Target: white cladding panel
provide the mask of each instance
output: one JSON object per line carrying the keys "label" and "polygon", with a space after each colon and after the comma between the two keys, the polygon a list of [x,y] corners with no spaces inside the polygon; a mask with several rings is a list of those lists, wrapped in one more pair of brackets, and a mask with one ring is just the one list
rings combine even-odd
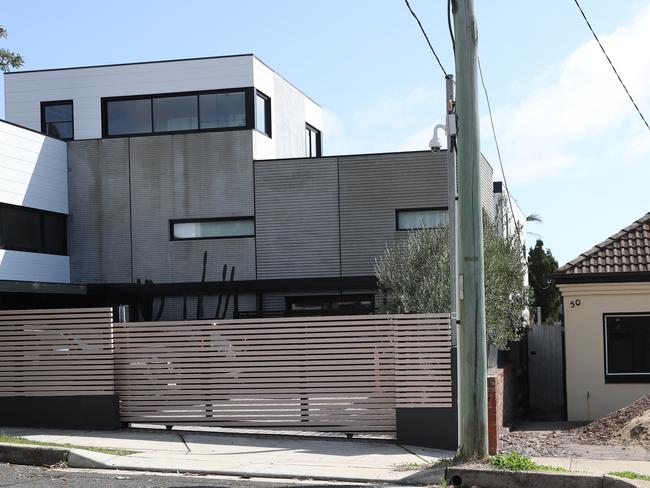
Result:
{"label": "white cladding panel", "polygon": [[271,98],[272,116],[272,138],[258,132],[254,132],[254,159],[292,158],[305,156],[305,127],[306,122],[322,131],[322,110],[320,106],[310,99],[288,81],[255,58],[254,63],[254,87]]}
{"label": "white cladding panel", "polygon": [[66,143],[5,122],[0,120],[0,202],[68,214],[67,150]]}
{"label": "white cladding panel", "polygon": [[5,118],[9,121],[40,131],[40,105],[41,101],[73,100],[75,139],[86,139],[101,138],[101,98],[107,97],[195,91],[253,86],[253,55],[239,56],[95,67],[29,72],[16,72],[5,75]]}
{"label": "white cladding panel", "polygon": [[0,280],[25,281],[50,282],[53,283],[66,283],[70,282],[70,274],[69,257],[65,256],[46,254],[6,250],[0,249]]}

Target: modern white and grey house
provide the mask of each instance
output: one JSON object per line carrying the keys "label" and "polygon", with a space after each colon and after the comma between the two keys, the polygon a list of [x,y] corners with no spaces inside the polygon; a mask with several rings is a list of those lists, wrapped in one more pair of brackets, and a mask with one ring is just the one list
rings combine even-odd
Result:
{"label": "modern white and grey house", "polygon": [[[426,151],[324,156],[322,108],[252,54],[219,57],[16,72],[5,74],[5,120],[0,126],[0,184],[1,218],[0,307],[32,300],[34,290],[60,302],[86,304],[129,304],[140,316],[172,319],[221,316],[263,316],[289,314],[372,313],[381,297],[374,275],[375,259],[383,253],[387,243],[404,237],[410,228],[439,225],[447,219],[447,153]],[[494,213],[492,170],[487,161],[482,160],[482,199],[487,212]]]}

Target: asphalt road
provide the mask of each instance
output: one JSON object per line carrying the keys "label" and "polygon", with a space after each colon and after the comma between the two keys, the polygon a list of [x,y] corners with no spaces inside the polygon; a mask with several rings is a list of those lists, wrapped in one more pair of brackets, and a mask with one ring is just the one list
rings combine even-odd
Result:
{"label": "asphalt road", "polygon": [[[323,488],[327,484],[311,484],[307,482],[261,481],[246,479],[205,477],[199,476],[172,476],[146,473],[142,474],[85,470],[75,470],[63,468],[48,468],[0,463],[0,488],[9,487],[65,488],[72,487],[95,488],[177,488],[197,488],[201,487],[222,488],[238,488],[242,487],[253,488]],[[345,485],[339,484],[334,486],[341,488],[354,486],[368,488],[369,485]]]}

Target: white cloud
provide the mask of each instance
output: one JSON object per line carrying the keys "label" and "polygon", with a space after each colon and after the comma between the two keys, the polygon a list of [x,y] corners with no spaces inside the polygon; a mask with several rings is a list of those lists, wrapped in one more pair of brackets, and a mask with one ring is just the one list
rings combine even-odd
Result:
{"label": "white cloud", "polygon": [[[504,106],[496,112],[495,117],[507,171],[514,182],[535,181],[553,176],[586,160],[585,153],[591,152],[596,144],[606,145],[614,132],[617,138],[629,139],[628,147],[637,148],[640,143],[645,145],[640,151],[647,153],[650,141],[646,130],[645,139],[637,132],[629,134],[623,129],[633,123],[642,126],[637,114],[596,43],[594,39],[576,50],[564,62],[554,66],[555,76],[550,71],[540,74],[549,84],[535,89],[521,101]],[[650,6],[641,11],[629,24],[618,29],[610,35],[600,36],[601,41],[638,104],[643,107],[650,99],[650,57],[639,55],[640,46],[650,45]],[[483,140],[491,143],[489,125],[482,119]]]}
{"label": "white cloud", "polygon": [[[345,114],[338,114],[324,109],[324,153],[329,154],[343,154],[369,152],[379,152],[427,149],[433,126],[444,118],[444,95],[432,87],[415,87],[405,94],[399,93],[369,101],[368,103]],[[422,127],[414,132],[413,127]]]}

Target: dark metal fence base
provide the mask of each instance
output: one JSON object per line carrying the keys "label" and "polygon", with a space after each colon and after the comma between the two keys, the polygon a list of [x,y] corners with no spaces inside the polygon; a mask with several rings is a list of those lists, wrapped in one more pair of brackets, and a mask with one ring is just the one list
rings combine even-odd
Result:
{"label": "dark metal fence base", "polygon": [[456,451],[458,445],[457,408],[397,408],[396,413],[396,423],[397,443]]}
{"label": "dark metal fence base", "polygon": [[121,427],[117,395],[85,395],[81,396],[17,396],[0,398],[0,425],[4,427],[28,427],[107,430],[117,429]]}

